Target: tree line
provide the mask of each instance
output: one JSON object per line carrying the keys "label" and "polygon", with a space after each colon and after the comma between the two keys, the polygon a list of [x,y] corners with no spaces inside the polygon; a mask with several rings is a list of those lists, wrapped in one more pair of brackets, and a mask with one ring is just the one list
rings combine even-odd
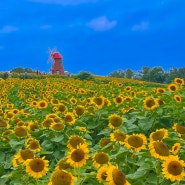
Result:
{"label": "tree line", "polygon": [[135,72],[131,69],[127,68],[129,69],[124,70],[120,69],[110,73],[108,76],[110,77],[127,78],[141,80],[150,82],[165,83],[171,83],[174,79],[175,78],[184,78],[185,80],[185,67],[183,68],[178,68],[174,67],[172,68],[167,72],[164,71],[162,67],[159,67],[161,66],[151,68],[147,66],[143,66],[141,70],[137,72]]}

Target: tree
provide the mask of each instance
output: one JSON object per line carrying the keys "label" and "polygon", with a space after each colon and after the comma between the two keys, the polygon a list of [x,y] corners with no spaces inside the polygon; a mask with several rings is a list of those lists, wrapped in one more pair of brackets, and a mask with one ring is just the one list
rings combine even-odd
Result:
{"label": "tree", "polygon": [[150,81],[153,82],[163,83],[165,80],[165,73],[162,67],[155,67],[151,69],[150,72]]}
{"label": "tree", "polygon": [[134,73],[131,69],[127,69],[126,71],[125,69],[124,75],[125,73],[125,78],[130,78],[130,79],[134,77]]}
{"label": "tree", "polygon": [[29,73],[33,73],[33,70],[30,68],[17,67],[17,68],[12,69],[11,72],[18,73],[22,73],[26,72]]}
{"label": "tree", "polygon": [[125,77],[125,73],[124,70],[118,69],[120,70],[117,70],[113,72],[108,75],[110,77],[123,78]]}
{"label": "tree", "polygon": [[138,75],[138,79],[146,81],[150,81],[150,73],[151,69],[147,66],[143,66],[141,71],[139,71]]}

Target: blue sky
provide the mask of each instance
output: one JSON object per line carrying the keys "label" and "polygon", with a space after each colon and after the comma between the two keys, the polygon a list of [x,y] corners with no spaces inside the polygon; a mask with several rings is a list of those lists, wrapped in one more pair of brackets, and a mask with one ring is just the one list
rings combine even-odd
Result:
{"label": "blue sky", "polygon": [[96,75],[107,75],[115,70],[122,69],[124,70],[129,68],[135,71],[141,70],[143,65],[151,67],[160,66],[167,71],[174,66],[178,68],[185,67],[185,0],[110,0],[0,0],[0,71],[7,71],[19,66],[31,68],[34,70],[38,67],[39,71],[49,72],[51,65],[47,60],[49,56],[48,47],[52,48],[56,47],[63,57],[64,70],[69,71],[74,74],[84,70]]}

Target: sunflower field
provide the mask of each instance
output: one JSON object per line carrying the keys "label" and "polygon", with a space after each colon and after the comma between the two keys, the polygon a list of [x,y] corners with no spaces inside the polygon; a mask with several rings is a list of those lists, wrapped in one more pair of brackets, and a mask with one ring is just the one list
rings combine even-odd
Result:
{"label": "sunflower field", "polygon": [[128,79],[104,77],[96,77],[92,80],[82,80],[71,78],[65,78],[49,77],[45,76],[44,78],[23,79],[17,78],[0,79],[0,184],[3,185],[144,185],[181,185],[185,184],[185,173],[184,171],[185,163],[185,92],[184,79],[179,78],[175,78],[171,84],[161,84],[139,81]]}

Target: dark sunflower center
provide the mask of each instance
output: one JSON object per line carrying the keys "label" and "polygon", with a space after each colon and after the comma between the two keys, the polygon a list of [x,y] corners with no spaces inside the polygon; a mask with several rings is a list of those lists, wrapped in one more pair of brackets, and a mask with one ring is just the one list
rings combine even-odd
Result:
{"label": "dark sunflower center", "polygon": [[135,148],[138,148],[142,146],[143,144],[143,139],[141,137],[137,136],[130,136],[128,139],[128,141],[129,145],[130,145]]}
{"label": "dark sunflower center", "polygon": [[171,86],[170,87],[170,88],[172,91],[176,91],[176,87],[173,85]]}
{"label": "dark sunflower center", "polygon": [[[111,142],[110,139],[106,138],[102,138],[104,139],[101,139],[100,144],[101,147],[105,147],[107,145]],[[106,149],[112,149],[113,147],[113,145],[111,145]]]}
{"label": "dark sunflower center", "polygon": [[71,175],[61,170],[57,171],[53,174],[51,181],[52,181],[52,185],[71,185],[72,178]]}
{"label": "dark sunflower center", "polygon": [[110,121],[113,126],[116,127],[120,126],[122,123],[122,119],[119,117],[115,117],[111,118],[111,121]]}
{"label": "dark sunflower center", "polygon": [[114,132],[114,136],[117,141],[121,141],[124,142],[124,141],[126,137],[126,135],[120,132],[116,132],[115,134]]}
{"label": "dark sunflower center", "polygon": [[154,106],[155,105],[155,101],[152,99],[150,99],[146,101],[146,106],[150,108]]}
{"label": "dark sunflower center", "polygon": [[29,159],[33,159],[34,157],[34,155],[32,151],[28,149],[24,149],[26,150],[21,150],[20,154],[21,152],[21,157],[25,160]]}
{"label": "dark sunflower center", "polygon": [[185,126],[183,126],[177,125],[176,128],[177,132],[181,134],[185,134]]}
{"label": "dark sunflower center", "polygon": [[71,159],[76,162],[79,162],[84,159],[85,154],[83,150],[81,149],[77,149],[73,151],[71,155]]}
{"label": "dark sunflower center", "polygon": [[64,125],[60,123],[56,123],[55,125],[54,123],[53,129],[57,131],[63,130],[64,129]]}
{"label": "dark sunflower center", "polygon": [[43,122],[43,126],[46,127],[50,127],[50,126],[53,121],[54,120],[50,118],[48,119]]}
{"label": "dark sunflower center", "polygon": [[99,153],[95,155],[95,161],[100,164],[106,164],[109,160],[109,159],[108,155],[102,152],[103,153]]}
{"label": "dark sunflower center", "polygon": [[46,103],[45,102],[41,102],[39,105],[41,106],[39,107],[45,107],[46,105]]}
{"label": "dark sunflower center", "polygon": [[121,97],[117,97],[116,100],[117,103],[121,103],[122,102],[122,98]]}
{"label": "dark sunflower center", "polygon": [[41,172],[44,168],[45,164],[44,166],[44,161],[41,159],[34,159],[32,160],[31,160],[29,164],[30,164],[30,167],[32,171],[37,172]]}
{"label": "dark sunflower center", "polygon": [[65,120],[65,122],[72,122],[73,120],[72,116],[70,115],[66,115]]}
{"label": "dark sunflower center", "polygon": [[164,143],[160,142],[155,142],[153,143],[154,147],[154,148],[157,154],[159,154],[161,156],[169,156],[169,149],[168,148]]}
{"label": "dark sunflower center", "polygon": [[31,141],[29,146],[31,150],[32,149],[38,149],[39,148],[39,144],[38,141]]}
{"label": "dark sunflower center", "polygon": [[103,103],[103,99],[101,98],[95,98],[94,101],[97,105],[102,105]]}
{"label": "dark sunflower center", "polygon": [[152,134],[152,137],[154,141],[158,141],[157,140],[161,141],[163,139],[164,135],[164,131],[156,131],[156,132]]}
{"label": "dark sunflower center", "polygon": [[177,161],[173,161],[169,163],[168,166],[168,172],[173,175],[176,176],[181,174],[183,170],[183,168],[181,164]]}
{"label": "dark sunflower center", "polygon": [[15,134],[19,137],[27,136],[27,131],[22,127],[17,127],[15,130]]}
{"label": "dark sunflower center", "polygon": [[84,142],[85,141],[81,138],[77,136],[73,136],[70,140],[69,142],[70,144],[73,148],[78,148],[76,147],[80,144],[83,144]]}
{"label": "dark sunflower center", "polygon": [[126,182],[125,174],[120,170],[118,169],[114,169],[112,173],[113,180],[115,185],[124,185]]}
{"label": "dark sunflower center", "polygon": [[60,112],[64,112],[66,109],[67,108],[63,105],[60,105],[58,108],[58,109]]}
{"label": "dark sunflower center", "polygon": [[5,121],[1,120],[0,121],[0,127],[6,127],[7,125],[7,123]]}
{"label": "dark sunflower center", "polygon": [[105,172],[104,171],[101,175],[101,179],[104,180],[106,180],[107,176],[107,173]]}
{"label": "dark sunflower center", "polygon": [[76,109],[75,108],[76,114],[81,115],[84,113],[84,109],[80,107],[78,107]]}
{"label": "dark sunflower center", "polygon": [[176,101],[180,102],[181,100],[182,99],[178,96],[175,97]]}

